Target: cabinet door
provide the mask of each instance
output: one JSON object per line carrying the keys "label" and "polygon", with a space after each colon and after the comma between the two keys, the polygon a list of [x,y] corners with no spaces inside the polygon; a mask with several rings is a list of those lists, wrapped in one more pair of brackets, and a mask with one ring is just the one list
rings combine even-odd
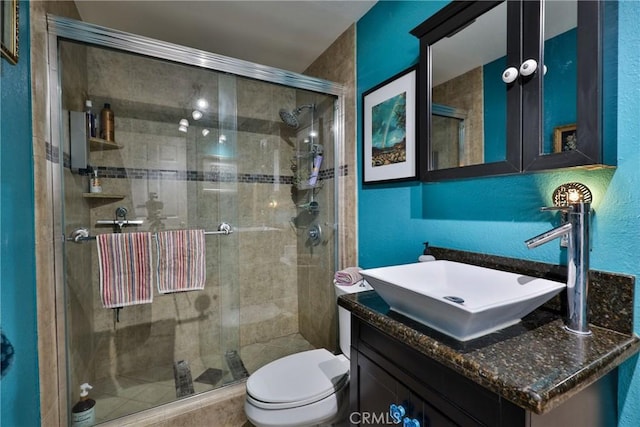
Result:
{"label": "cabinet door", "polygon": [[[350,385],[357,390],[357,411],[352,412],[350,422],[354,425],[397,425],[415,427],[447,427],[465,425],[477,425],[472,421],[461,424],[453,421],[452,418],[421,398],[418,394],[408,388],[382,368],[361,354],[354,351],[353,355],[357,357],[357,375],[354,376],[356,383]],[[458,419],[461,414],[457,414]]]}
{"label": "cabinet door", "polygon": [[[420,161],[421,179],[425,181],[516,173],[521,170],[521,88],[515,71],[521,65],[521,32],[520,27],[522,3],[518,1],[480,1],[476,2],[453,2],[410,32],[420,39],[420,61],[418,81]],[[514,80],[503,76],[507,69]]]}
{"label": "cabinet door", "polygon": [[617,2],[569,0],[507,0],[501,1],[452,2],[410,32],[420,39],[420,60],[418,84],[418,117],[420,149],[420,176],[423,181],[486,176],[581,166],[615,166],[617,160],[615,126],[604,128],[602,114],[616,108]]}
{"label": "cabinet door", "polygon": [[615,142],[612,150],[604,146],[601,115],[603,102],[602,69],[602,21],[604,2],[596,1],[560,0],[524,1],[523,6],[523,58],[536,60],[539,70],[529,78],[523,80],[522,140],[523,144],[523,171],[532,171],[584,165],[615,164]]}

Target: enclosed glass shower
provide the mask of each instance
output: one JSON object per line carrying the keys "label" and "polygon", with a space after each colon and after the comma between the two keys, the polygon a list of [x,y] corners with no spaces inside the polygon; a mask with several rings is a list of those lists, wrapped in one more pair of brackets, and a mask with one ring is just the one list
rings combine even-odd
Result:
{"label": "enclosed glass shower", "polygon": [[[333,347],[335,342],[334,305],[315,301],[308,289],[319,286],[329,289],[336,264],[336,155],[340,138],[339,87],[325,82],[56,17],[49,17],[51,49],[55,54],[49,77],[59,82],[59,90],[52,95],[52,156],[59,165],[54,177],[59,226],[64,237],[62,254],[57,260],[66,320],[66,367],[69,406],[78,400],[80,383],[92,384],[91,396],[96,400],[96,422],[103,422],[237,382],[261,366],[284,355],[316,347]],[[99,259],[95,238],[99,234],[150,232],[153,239],[166,230],[205,230],[206,276],[204,290],[159,294],[155,280],[157,247],[151,244],[152,301],[118,308],[104,308],[101,272],[104,259]],[[108,104],[115,117],[114,136],[101,134],[100,110]],[[95,132],[87,125],[86,100],[98,118]]]}

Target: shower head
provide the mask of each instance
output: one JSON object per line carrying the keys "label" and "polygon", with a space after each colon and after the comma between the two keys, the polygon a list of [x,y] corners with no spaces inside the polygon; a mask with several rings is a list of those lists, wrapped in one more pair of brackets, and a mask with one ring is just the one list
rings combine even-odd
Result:
{"label": "shower head", "polygon": [[299,128],[299,122],[297,117],[303,109],[307,108],[311,109],[315,109],[315,104],[307,104],[295,108],[293,111],[286,110],[280,108],[279,115],[282,121],[288,126],[294,128]]}
{"label": "shower head", "polygon": [[287,110],[283,109],[282,108],[279,112],[280,117],[283,122],[288,126],[293,128],[297,128],[299,127],[299,123],[297,118],[297,114],[293,114],[296,112],[291,112]]}

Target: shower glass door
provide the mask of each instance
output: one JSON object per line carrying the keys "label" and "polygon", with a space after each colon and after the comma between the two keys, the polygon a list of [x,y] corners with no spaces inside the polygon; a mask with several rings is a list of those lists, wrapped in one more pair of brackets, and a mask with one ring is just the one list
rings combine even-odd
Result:
{"label": "shower glass door", "polygon": [[[90,394],[97,402],[97,422],[105,421],[216,388],[245,378],[247,374],[239,355],[238,192],[237,107],[236,76],[81,43],[59,40],[59,73],[62,119],[60,173],[63,190],[64,273],[66,309],[69,402],[77,402],[81,383],[90,383],[93,388]],[[116,308],[104,308],[99,259],[95,235],[133,232],[151,232],[151,262],[136,265],[133,269],[150,268],[152,301]],[[231,227],[231,234],[205,234],[205,261],[206,277],[204,289],[160,294],[156,285],[157,233],[170,230],[200,229],[215,233],[224,222]],[[115,114],[115,133],[113,138],[101,133],[100,111],[107,103]],[[83,111],[89,99],[98,118],[96,136],[87,128]],[[132,257],[102,259],[102,265],[134,262]],[[101,192],[90,192],[90,178],[97,172]],[[190,268],[186,262],[178,268]]]}
{"label": "shower glass door", "polygon": [[[91,397],[96,399],[96,422],[111,420],[241,381],[261,366],[288,354],[319,347],[336,349],[335,297],[332,281],[337,259],[336,140],[343,127],[336,114],[339,97],[306,88],[310,85],[341,91],[323,82],[277,70],[272,73],[292,83],[303,81],[302,88],[216,70],[144,55],[83,42],[94,37],[80,35],[77,41],[58,37],[55,63],[50,69],[51,80],[59,82],[59,92],[51,96],[59,110],[59,138],[53,138],[51,157],[60,164],[54,179],[54,200],[64,242],[61,256],[56,253],[60,299],[64,301],[68,396],[68,410],[78,401],[81,383],[92,384]],[[133,264],[130,255],[109,258],[99,257],[95,236],[150,232],[150,263],[152,300],[117,308],[105,307],[100,274],[108,263]],[[159,294],[155,280],[159,239],[167,230],[205,230],[206,277],[204,289]],[[101,132],[100,111],[107,103],[115,116],[113,138]],[[96,136],[86,124],[85,105],[88,99],[98,120]],[[97,175],[101,192],[91,192],[90,180]],[[80,24],[55,21],[55,25],[69,25],[73,37]]]}

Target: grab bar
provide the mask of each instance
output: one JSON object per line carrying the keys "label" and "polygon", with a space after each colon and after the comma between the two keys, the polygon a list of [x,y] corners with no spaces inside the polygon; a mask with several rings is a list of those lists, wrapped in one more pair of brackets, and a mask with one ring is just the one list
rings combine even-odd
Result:
{"label": "grab bar", "polygon": [[[76,243],[81,243],[87,241],[95,240],[97,236],[91,236],[87,228],[80,228],[73,230],[69,237],[64,240]],[[218,227],[218,231],[205,231],[204,234],[207,235],[228,235],[233,233],[233,229],[230,224],[226,223],[221,223]],[[139,222],[135,220],[129,222],[137,224]],[[155,238],[156,236],[155,232],[152,237]],[[97,222],[99,225],[100,221]],[[140,220],[139,223],[142,223]]]}

